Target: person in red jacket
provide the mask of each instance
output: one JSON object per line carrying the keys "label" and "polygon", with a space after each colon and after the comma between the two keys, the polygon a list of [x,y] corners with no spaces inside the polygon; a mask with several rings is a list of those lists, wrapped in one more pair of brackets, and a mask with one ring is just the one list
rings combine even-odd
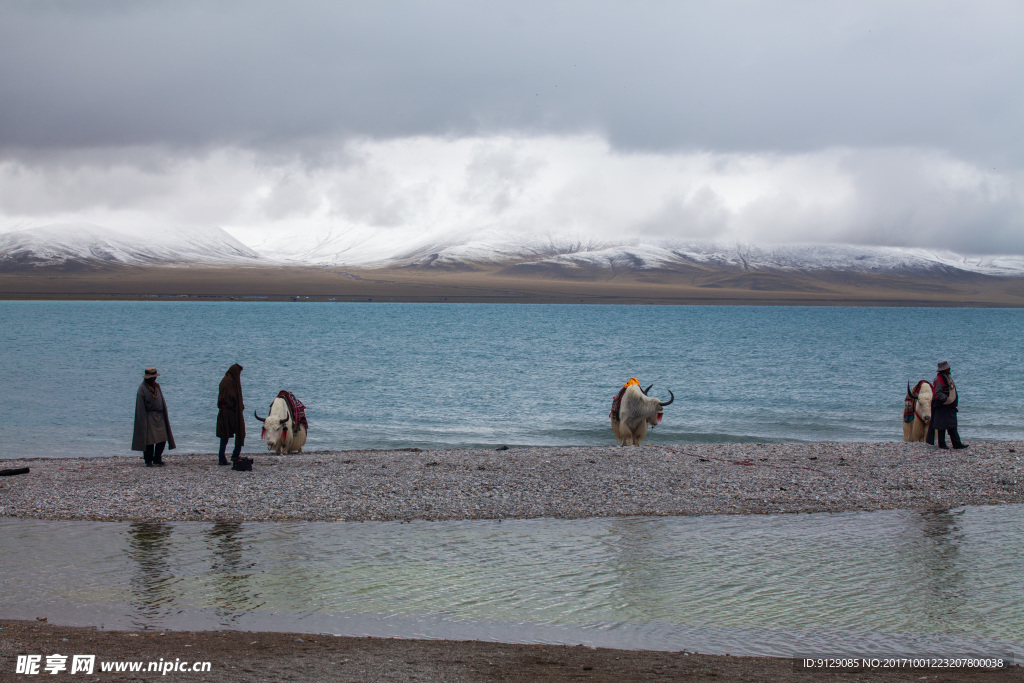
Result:
{"label": "person in red jacket", "polygon": [[946,450],[945,433],[948,431],[953,449],[961,449],[969,447],[962,443],[958,431],[957,419],[958,407],[958,396],[955,384],[951,378],[951,371],[948,361],[943,361],[938,363],[937,369],[938,373],[933,383],[932,416],[926,435],[926,443],[934,445],[936,432],[938,436],[938,447]]}

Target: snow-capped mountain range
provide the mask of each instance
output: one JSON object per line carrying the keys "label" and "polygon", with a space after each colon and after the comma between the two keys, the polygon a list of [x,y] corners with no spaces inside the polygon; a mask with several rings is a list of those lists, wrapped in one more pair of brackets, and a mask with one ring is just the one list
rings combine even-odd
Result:
{"label": "snow-capped mountain range", "polygon": [[383,240],[379,235],[340,231],[300,239],[288,236],[247,245],[220,227],[200,231],[166,230],[143,237],[90,224],[57,224],[0,234],[0,269],[63,265],[303,265],[312,266],[457,268],[493,266],[530,266],[570,275],[575,271],[609,269],[618,271],[671,270],[687,266],[756,271],[844,271],[911,274],[941,271],[1017,277],[1024,276],[1024,256],[967,256],[929,249],[821,244],[760,245],[705,242],[625,240],[621,242],[549,237],[505,238],[475,234],[438,237],[391,236]]}
{"label": "snow-capped mountain range", "polygon": [[260,260],[260,255],[220,228],[198,231],[167,229],[148,234],[143,238],[133,234],[89,224],[72,224],[55,224],[0,234],[0,267],[65,265],[73,263],[85,265],[123,264],[134,265],[173,265],[246,263]]}

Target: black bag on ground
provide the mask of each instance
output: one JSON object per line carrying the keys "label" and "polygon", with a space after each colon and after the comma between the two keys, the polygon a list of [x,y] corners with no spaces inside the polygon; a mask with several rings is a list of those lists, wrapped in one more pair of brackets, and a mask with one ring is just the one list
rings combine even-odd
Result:
{"label": "black bag on ground", "polygon": [[252,458],[245,457],[241,457],[234,461],[232,467],[233,470],[242,471],[251,471],[253,463],[254,462]]}
{"label": "black bag on ground", "polygon": [[25,467],[23,468],[4,469],[0,470],[0,476],[13,476],[22,474],[26,474],[30,472],[30,468]]}

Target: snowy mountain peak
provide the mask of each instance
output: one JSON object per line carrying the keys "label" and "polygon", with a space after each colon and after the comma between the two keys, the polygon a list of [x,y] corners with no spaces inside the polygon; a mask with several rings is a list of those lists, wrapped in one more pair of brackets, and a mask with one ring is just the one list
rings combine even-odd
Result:
{"label": "snowy mountain peak", "polygon": [[506,235],[491,231],[432,234],[352,228],[305,234],[287,234],[247,245],[219,227],[202,230],[167,229],[142,235],[89,224],[79,223],[50,225],[0,234],[0,269],[42,265],[86,264],[175,265],[228,265],[289,264],[302,266],[405,267],[460,269],[494,266],[513,268],[523,273],[546,272],[569,276],[594,270],[647,271],[705,268],[744,271],[897,273],[918,274],[942,272],[1024,277],[1024,256],[967,256],[929,249],[827,244],[762,245],[700,241],[600,240],[584,236]]}
{"label": "snowy mountain peak", "polygon": [[67,263],[152,265],[161,264],[236,264],[260,260],[260,255],[218,227],[202,230],[164,229],[142,235],[84,223],[50,224],[49,225],[0,234],[0,266],[62,265]]}
{"label": "snowy mountain peak", "polygon": [[533,236],[502,237],[491,235],[432,235],[373,233],[356,229],[330,231],[303,239],[294,236],[258,245],[266,259],[297,264],[360,267],[385,267],[408,266],[450,268],[492,265],[533,265],[568,272],[573,269],[594,268],[652,270],[701,265],[714,268],[783,271],[918,272],[946,270],[1000,276],[1024,276],[1024,256],[965,256],[950,252],[925,249],[834,244],[761,245],[707,241],[601,240],[583,237]]}

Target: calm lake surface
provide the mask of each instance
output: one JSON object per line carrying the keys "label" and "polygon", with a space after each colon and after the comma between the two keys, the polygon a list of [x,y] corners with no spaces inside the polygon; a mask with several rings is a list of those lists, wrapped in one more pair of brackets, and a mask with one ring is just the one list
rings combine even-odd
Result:
{"label": "calm lake surface", "polygon": [[[1024,364],[1024,311],[1005,309],[531,305],[352,303],[0,302],[0,457],[129,454],[135,395],[144,366],[158,366],[178,447],[184,452],[214,452],[217,385],[230,364],[240,362],[247,412],[264,411],[281,388],[291,391],[308,406],[310,449],[613,444],[607,415],[612,397],[631,375],[654,387],[651,393],[667,401],[669,388],[677,397],[649,441],[679,443],[735,441],[864,441],[901,439],[902,400],[907,382],[933,378],[937,360],[950,360],[961,397],[960,426],[964,439],[1024,439],[1024,392],[1004,390]],[[246,452],[261,451],[258,422],[249,420]]]}
{"label": "calm lake surface", "polygon": [[275,630],[342,634],[532,642],[772,656],[980,656],[1020,661],[1024,635],[1024,505],[964,508],[938,513],[895,511],[794,515],[380,523],[101,523],[0,519],[0,595],[4,596],[1,616],[115,628]]}

